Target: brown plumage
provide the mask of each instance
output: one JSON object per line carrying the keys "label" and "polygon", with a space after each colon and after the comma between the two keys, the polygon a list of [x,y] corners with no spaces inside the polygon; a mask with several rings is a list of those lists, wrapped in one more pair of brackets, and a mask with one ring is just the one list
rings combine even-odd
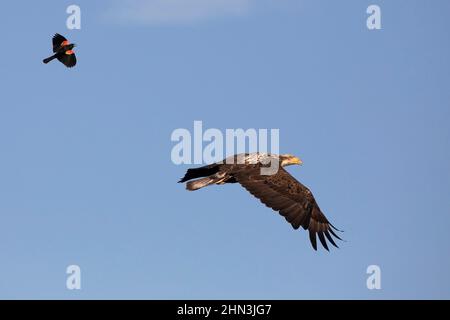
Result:
{"label": "brown plumage", "polygon": [[[298,181],[283,168],[288,165],[298,164],[302,163],[300,159],[291,155],[243,154],[228,158],[221,162],[188,170],[186,174],[179,182],[187,182],[186,187],[191,191],[199,189],[212,184],[238,183],[267,206],[277,211],[291,224],[294,229],[302,228],[309,231],[309,236],[313,248],[317,250],[317,235],[324,249],[328,250],[327,239],[333,246],[338,247],[333,238],[341,239],[333,230],[337,230],[327,219],[320,209],[314,197],[309,189]],[[278,161],[279,167],[273,174],[262,174],[261,168],[269,168],[265,161]],[[241,162],[237,162],[240,156]]]}

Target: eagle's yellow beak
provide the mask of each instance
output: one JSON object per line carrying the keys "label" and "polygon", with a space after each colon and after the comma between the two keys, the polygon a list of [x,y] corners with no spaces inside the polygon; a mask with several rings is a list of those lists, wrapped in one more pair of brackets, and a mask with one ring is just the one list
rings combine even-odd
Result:
{"label": "eagle's yellow beak", "polygon": [[299,158],[295,156],[289,154],[285,154],[280,156],[281,160],[281,166],[298,165],[304,164],[303,163],[303,161]]}
{"label": "eagle's yellow beak", "polygon": [[294,157],[293,162],[293,164],[300,165],[304,164],[303,163],[303,162],[300,158],[296,157]]}

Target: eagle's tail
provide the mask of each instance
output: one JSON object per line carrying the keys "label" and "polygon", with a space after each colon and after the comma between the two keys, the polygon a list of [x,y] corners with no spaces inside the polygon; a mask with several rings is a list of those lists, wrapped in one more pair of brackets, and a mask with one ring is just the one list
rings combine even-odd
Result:
{"label": "eagle's tail", "polygon": [[219,178],[213,177],[206,177],[204,178],[199,179],[192,181],[190,181],[186,183],[186,189],[190,191],[194,191],[212,184],[214,184],[220,180]]}
{"label": "eagle's tail", "polygon": [[221,184],[226,183],[229,179],[229,178],[226,173],[222,172],[217,173],[210,176],[195,180],[187,182],[186,185],[186,189],[190,191],[198,190],[199,189],[208,186],[212,184]]}

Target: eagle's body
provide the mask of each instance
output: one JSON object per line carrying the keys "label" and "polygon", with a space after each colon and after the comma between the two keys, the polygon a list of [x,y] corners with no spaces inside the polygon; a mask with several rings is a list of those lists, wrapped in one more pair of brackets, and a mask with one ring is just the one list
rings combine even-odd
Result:
{"label": "eagle's body", "polygon": [[42,61],[46,64],[56,58],[67,67],[70,68],[76,65],[77,60],[75,54],[72,49],[75,47],[75,44],[70,43],[66,38],[59,34],[55,34],[52,39],[53,49],[54,54]]}
{"label": "eagle's body", "polygon": [[[186,188],[191,191],[196,190],[212,184],[239,183],[252,194],[267,206],[277,211],[297,230],[300,226],[309,231],[310,240],[313,248],[317,250],[316,233],[324,248],[328,250],[328,246],[325,238],[337,248],[332,236],[340,239],[333,230],[337,230],[327,219],[321,211],[309,189],[298,181],[282,167],[289,165],[302,163],[300,159],[290,155],[277,155],[252,153],[236,155],[218,163],[188,170],[186,174],[179,182],[187,182]],[[278,161],[279,167],[272,175],[262,174],[262,170],[270,165],[267,161]]]}

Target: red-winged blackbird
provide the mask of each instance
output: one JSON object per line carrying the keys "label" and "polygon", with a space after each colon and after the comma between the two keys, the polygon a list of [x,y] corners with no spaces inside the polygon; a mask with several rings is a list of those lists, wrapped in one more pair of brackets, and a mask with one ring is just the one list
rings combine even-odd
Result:
{"label": "red-winged blackbird", "polygon": [[42,61],[46,64],[56,58],[67,67],[71,68],[76,65],[77,60],[75,54],[72,49],[77,45],[70,43],[67,39],[60,34],[56,33],[53,37],[52,41],[53,45],[53,49],[54,55],[50,56]]}

